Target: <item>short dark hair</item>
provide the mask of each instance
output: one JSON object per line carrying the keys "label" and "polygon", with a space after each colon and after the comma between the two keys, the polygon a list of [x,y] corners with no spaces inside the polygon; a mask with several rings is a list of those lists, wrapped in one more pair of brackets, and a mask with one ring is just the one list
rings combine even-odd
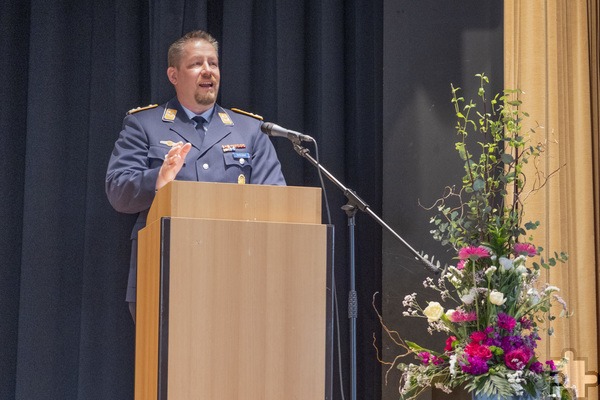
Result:
{"label": "short dark hair", "polygon": [[184,51],[184,47],[188,42],[193,41],[197,41],[202,40],[207,42],[213,46],[218,53],[218,42],[213,36],[206,32],[202,30],[196,30],[187,33],[179,39],[174,42],[169,48],[168,53],[168,67],[177,67],[182,57]]}

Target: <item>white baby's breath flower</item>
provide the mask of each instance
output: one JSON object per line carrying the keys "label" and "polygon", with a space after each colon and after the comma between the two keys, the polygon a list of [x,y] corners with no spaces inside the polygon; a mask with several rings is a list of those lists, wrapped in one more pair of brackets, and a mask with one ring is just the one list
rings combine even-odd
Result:
{"label": "white baby's breath flower", "polygon": [[560,290],[559,288],[555,286],[549,285],[544,289],[544,293],[547,294],[554,292],[559,292]]}
{"label": "white baby's breath flower", "polygon": [[498,267],[492,266],[490,266],[490,267],[486,269],[485,274],[488,278],[496,272],[497,268]]}
{"label": "white baby's breath flower", "polygon": [[455,377],[457,373],[456,366],[457,360],[457,356],[456,354],[452,354],[449,359],[449,368],[451,376]]}

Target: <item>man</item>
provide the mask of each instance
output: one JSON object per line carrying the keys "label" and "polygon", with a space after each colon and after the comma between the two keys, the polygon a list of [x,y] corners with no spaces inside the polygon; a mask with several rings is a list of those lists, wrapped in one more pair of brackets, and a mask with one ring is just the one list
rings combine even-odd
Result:
{"label": "man", "polygon": [[218,43],[211,35],[202,31],[192,31],[173,43],[169,48],[167,76],[175,89],[176,97],[161,106],[153,105],[132,110],[125,117],[122,130],[113,150],[107,169],[105,188],[110,203],[118,212],[139,214],[131,235],[132,252],[126,300],[130,305],[130,309],[135,322],[137,244],[137,232],[145,226],[147,214],[157,190],[173,180],[285,185],[285,181],[274,149],[268,137],[260,131],[261,122],[253,118],[235,113],[225,109],[216,104],[220,81]]}

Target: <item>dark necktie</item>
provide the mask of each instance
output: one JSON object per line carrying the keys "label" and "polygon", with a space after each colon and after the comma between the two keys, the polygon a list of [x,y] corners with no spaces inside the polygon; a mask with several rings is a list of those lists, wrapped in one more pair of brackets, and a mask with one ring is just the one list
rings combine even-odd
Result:
{"label": "dark necktie", "polygon": [[196,123],[196,129],[198,133],[200,140],[200,144],[202,144],[206,134],[206,129],[205,125],[206,121],[204,117],[200,116],[196,116],[192,118]]}

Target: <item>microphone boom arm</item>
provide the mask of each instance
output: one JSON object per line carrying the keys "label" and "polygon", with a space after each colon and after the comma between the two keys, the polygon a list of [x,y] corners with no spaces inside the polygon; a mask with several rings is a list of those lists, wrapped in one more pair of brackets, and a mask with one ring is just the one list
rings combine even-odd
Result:
{"label": "microphone boom arm", "polygon": [[367,214],[377,222],[381,226],[389,232],[398,240],[414,255],[415,259],[423,263],[428,270],[436,274],[438,273],[440,268],[439,263],[435,265],[429,260],[419,253],[375,213],[370,209],[367,203],[363,200],[352,190],[346,187],[316,160],[311,156],[309,150],[302,146],[297,142],[293,142],[294,150],[301,156],[308,160],[311,164],[317,168],[333,183],[340,189],[348,200],[349,205],[359,209]]}

